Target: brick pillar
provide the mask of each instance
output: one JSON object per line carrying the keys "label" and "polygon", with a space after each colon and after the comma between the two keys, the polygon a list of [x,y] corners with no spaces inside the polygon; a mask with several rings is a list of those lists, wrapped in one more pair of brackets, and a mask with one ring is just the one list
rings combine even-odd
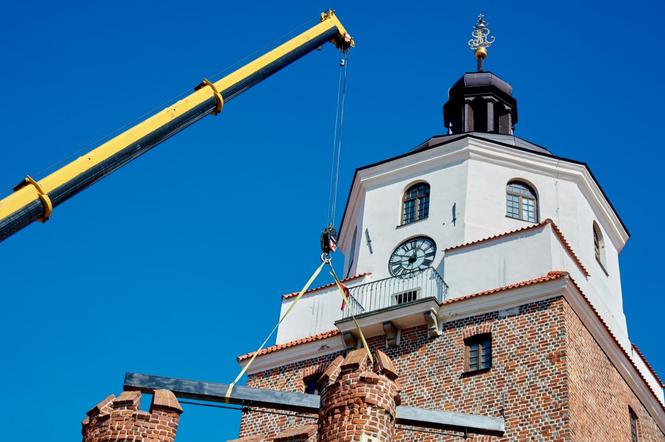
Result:
{"label": "brick pillar", "polygon": [[90,410],[82,423],[83,442],[105,442],[131,440],[137,442],[174,442],[182,409],[172,392],[165,390],[156,390],[154,394],[149,412],[139,410],[141,393],[136,391],[125,391],[117,398],[113,395],[109,396]]}
{"label": "brick pillar", "polygon": [[390,442],[394,440],[396,407],[399,403],[399,390],[396,381],[398,376],[390,359],[380,351],[376,352],[376,363],[373,368],[364,349],[350,351],[344,359],[341,355],[331,363],[323,374],[320,381],[322,389],[318,428],[318,442]]}

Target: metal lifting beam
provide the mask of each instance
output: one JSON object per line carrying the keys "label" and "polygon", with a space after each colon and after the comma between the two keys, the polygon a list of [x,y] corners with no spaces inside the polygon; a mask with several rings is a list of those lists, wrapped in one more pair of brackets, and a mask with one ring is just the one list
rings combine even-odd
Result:
{"label": "metal lifting beam", "polygon": [[[226,395],[228,384],[206,382],[132,373],[126,373],[124,383],[124,390],[138,390],[148,394],[160,389],[172,390],[176,397],[211,402],[220,402],[244,406],[259,407],[315,414],[319,412],[320,396],[311,394],[260,389],[237,386],[227,399]],[[423,428],[464,432],[468,433],[501,436],[505,433],[505,421],[501,418],[449,412],[399,405],[397,409],[396,423]]]}
{"label": "metal lifting beam", "polygon": [[327,42],[332,42],[343,51],[354,46],[354,42],[332,10],[321,14],[321,22],[216,82],[204,80],[193,93],[73,161],[38,181],[28,177],[14,188],[14,192],[0,201],[0,242],[36,220],[46,221],[53,209],[79,192],[207,115],[219,113],[225,103]]}

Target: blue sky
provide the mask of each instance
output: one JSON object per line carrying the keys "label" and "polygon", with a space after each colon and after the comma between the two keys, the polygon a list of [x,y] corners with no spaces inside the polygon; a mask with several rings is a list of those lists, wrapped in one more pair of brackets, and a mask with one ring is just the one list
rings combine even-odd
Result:
{"label": "blue sky", "polygon": [[[431,135],[444,133],[441,108],[449,86],[475,63],[466,42],[477,14],[484,11],[497,38],[486,66],[512,83],[521,111],[516,134],[549,148],[554,154],[587,162],[633,235],[621,257],[624,303],[631,336],[658,372],[665,376],[665,355],[662,351],[663,327],[661,203],[663,150],[661,137],[663,90],[657,83],[664,61],[654,52],[662,38],[653,19],[664,14],[662,2],[541,2],[525,1],[393,2],[309,1],[261,2],[62,2],[21,1],[5,5],[0,21],[3,96],[0,189],[4,194],[27,174],[40,178],[81,149],[167,103],[205,78],[212,78],[239,59],[280,42],[289,31],[304,29],[323,10],[333,6],[358,43],[351,55],[338,214],[339,218],[355,167],[403,153]],[[253,350],[277,319],[280,294],[298,289],[318,262],[318,235],[326,220],[329,160],[335,109],[338,53],[331,45],[310,55],[228,104],[221,116],[208,118],[56,209],[47,225],[35,224],[2,244],[0,252],[2,363],[0,367],[0,415],[13,424],[4,426],[5,438],[47,441],[77,440],[85,411],[110,393],[119,393],[126,370],[228,383],[238,371],[234,356]],[[238,412],[186,406],[178,441],[223,440],[238,435]]]}

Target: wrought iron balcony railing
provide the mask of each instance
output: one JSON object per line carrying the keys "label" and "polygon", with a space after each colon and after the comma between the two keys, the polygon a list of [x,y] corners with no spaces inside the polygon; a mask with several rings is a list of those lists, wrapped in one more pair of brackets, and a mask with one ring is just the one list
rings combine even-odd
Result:
{"label": "wrought iron balcony railing", "polygon": [[392,307],[406,305],[427,298],[434,298],[439,302],[443,302],[445,298],[447,285],[443,279],[433,267],[422,270],[414,271],[400,276],[387,278],[355,286],[349,288],[350,298],[343,311],[342,318],[349,318],[351,314],[355,316]]}

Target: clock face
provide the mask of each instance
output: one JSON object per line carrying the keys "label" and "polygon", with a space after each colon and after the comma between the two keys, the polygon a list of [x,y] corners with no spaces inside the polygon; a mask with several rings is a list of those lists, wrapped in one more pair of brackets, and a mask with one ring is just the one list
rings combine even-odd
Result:
{"label": "clock face", "polygon": [[426,269],[432,265],[436,251],[436,245],[432,239],[423,236],[410,239],[404,242],[397,247],[392,254],[389,260],[389,270],[392,275],[398,277],[402,277],[409,276],[414,271]]}

